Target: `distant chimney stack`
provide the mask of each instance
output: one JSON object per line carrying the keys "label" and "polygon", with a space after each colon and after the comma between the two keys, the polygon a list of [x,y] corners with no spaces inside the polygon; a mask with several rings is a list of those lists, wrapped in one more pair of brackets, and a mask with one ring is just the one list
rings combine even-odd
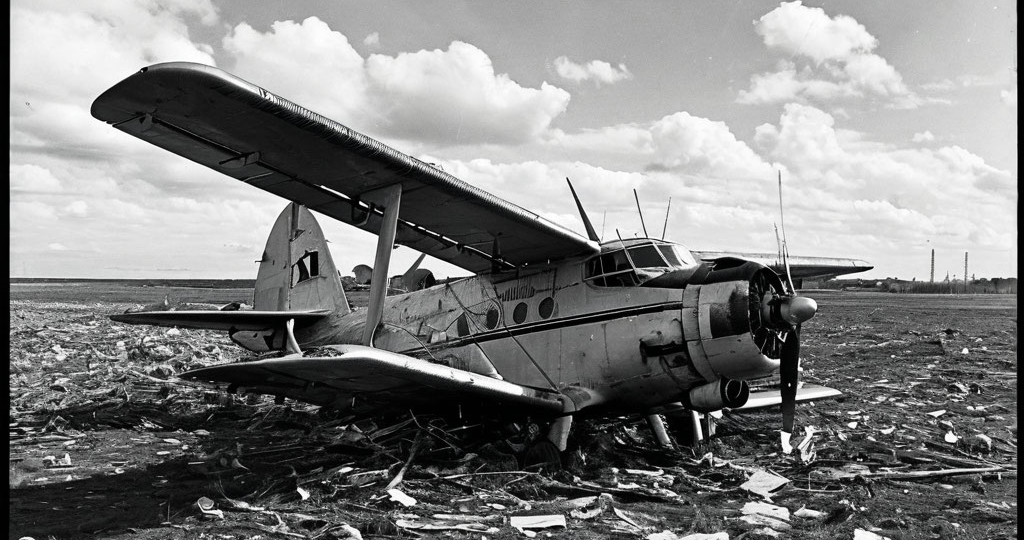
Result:
{"label": "distant chimney stack", "polygon": [[931,259],[930,282],[934,282],[935,259],[935,251],[933,248],[931,251]]}

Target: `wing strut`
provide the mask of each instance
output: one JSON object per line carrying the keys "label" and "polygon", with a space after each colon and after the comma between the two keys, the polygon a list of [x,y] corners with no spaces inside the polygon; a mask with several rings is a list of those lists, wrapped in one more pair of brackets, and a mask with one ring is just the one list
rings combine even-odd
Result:
{"label": "wing strut", "polygon": [[367,317],[364,329],[362,343],[366,346],[372,346],[373,337],[376,330],[381,321],[385,298],[389,282],[388,274],[391,252],[394,247],[402,189],[400,184],[394,184],[363,195],[361,199],[384,207],[384,216],[379,232],[376,252],[371,281],[371,288],[368,302]]}

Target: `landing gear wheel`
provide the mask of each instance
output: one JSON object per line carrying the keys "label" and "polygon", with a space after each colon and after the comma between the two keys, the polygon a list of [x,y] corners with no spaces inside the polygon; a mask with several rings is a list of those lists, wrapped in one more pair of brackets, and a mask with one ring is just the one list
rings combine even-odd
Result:
{"label": "landing gear wheel", "polygon": [[523,466],[524,470],[542,472],[540,471],[554,472],[562,469],[561,454],[556,445],[546,439],[541,439],[528,446],[523,456]]}
{"label": "landing gear wheel", "polygon": [[695,446],[699,441],[692,421],[688,415],[684,416],[666,416],[666,422],[668,430],[678,446],[689,447]]}
{"label": "landing gear wheel", "polygon": [[699,433],[690,414],[685,415],[680,415],[666,416],[666,423],[669,432],[678,446],[692,447],[707,439],[715,433],[715,427],[714,420],[707,414],[703,414],[699,420],[700,428]]}

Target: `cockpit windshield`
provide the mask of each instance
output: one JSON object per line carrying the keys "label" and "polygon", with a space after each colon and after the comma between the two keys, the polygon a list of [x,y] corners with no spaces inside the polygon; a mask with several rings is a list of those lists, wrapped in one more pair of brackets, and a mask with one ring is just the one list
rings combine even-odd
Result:
{"label": "cockpit windshield", "polygon": [[679,245],[649,242],[631,245],[615,250],[606,252],[587,261],[584,279],[598,286],[635,286],[646,280],[669,271],[693,267],[697,265],[691,253],[686,249]]}

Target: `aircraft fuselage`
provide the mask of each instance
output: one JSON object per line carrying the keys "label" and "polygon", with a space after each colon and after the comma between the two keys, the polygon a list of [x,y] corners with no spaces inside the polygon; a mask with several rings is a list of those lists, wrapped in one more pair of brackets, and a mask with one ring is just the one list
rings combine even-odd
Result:
{"label": "aircraft fuselage", "polygon": [[[751,321],[750,278],[734,271],[733,279],[715,282],[675,283],[668,287],[643,286],[627,281],[646,271],[602,271],[594,259],[604,257],[606,267],[613,253],[622,253],[622,246],[610,245],[598,257],[573,259],[512,273],[476,276],[386,298],[381,325],[375,333],[372,346],[527,386],[567,394],[580,405],[600,395],[600,402],[614,401],[618,408],[641,410],[679,400],[682,393],[723,377],[739,380],[766,376],[778,370],[778,363],[764,345],[756,345]],[[294,334],[303,348],[334,344],[359,344],[365,323],[365,309],[330,317]],[[701,267],[691,260],[662,270],[695,275]],[[630,241],[633,258],[638,258],[638,247],[670,244]],[[747,273],[771,272],[755,263],[746,263]],[[600,410],[600,403],[589,402],[591,409]]]}

